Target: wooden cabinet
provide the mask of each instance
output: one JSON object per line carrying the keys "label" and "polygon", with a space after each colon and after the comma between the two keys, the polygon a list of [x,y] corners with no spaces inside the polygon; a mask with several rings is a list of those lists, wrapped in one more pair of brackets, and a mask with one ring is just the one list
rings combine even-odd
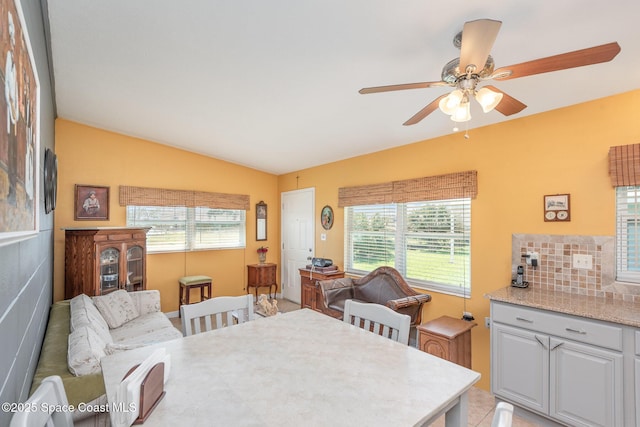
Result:
{"label": "wooden cabinet", "polygon": [[258,264],[247,265],[247,293],[249,293],[251,286],[255,288],[256,301],[258,297],[257,293],[259,287],[269,287],[269,293],[272,294],[271,290],[272,286],[274,288],[273,297],[274,299],[277,292],[277,281],[276,276],[277,264],[269,263],[264,263]]}
{"label": "wooden cabinet", "polygon": [[471,369],[471,329],[477,325],[475,322],[467,321],[446,316],[443,316],[416,327],[419,334],[419,349],[423,351],[468,368]]}
{"label": "wooden cabinet", "polygon": [[580,318],[573,316],[491,301],[492,320],[491,339],[491,386],[493,394],[566,424],[586,426],[625,426],[624,418],[623,331],[622,326]]}
{"label": "wooden cabinet", "polygon": [[102,227],[98,228],[75,228],[65,229],[65,300],[83,293],[89,296],[102,295],[120,289],[135,291],[146,289],[146,234],[149,228],[121,228]]}
{"label": "wooden cabinet", "polygon": [[325,308],[323,300],[323,296],[320,288],[317,284],[317,281],[344,278],[344,272],[339,270],[324,273],[303,268],[299,269],[301,280],[301,308],[307,308],[338,318],[342,318],[342,313]]}

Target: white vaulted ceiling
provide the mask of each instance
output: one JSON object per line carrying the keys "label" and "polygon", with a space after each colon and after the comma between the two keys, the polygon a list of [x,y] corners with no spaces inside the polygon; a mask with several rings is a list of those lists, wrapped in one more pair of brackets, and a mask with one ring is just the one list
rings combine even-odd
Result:
{"label": "white vaulted ceiling", "polygon": [[504,22],[492,50],[496,68],[616,41],[623,50],[612,62],[511,80],[490,83],[529,106],[523,111],[508,118],[495,111],[485,114],[474,104],[469,129],[484,126],[640,88],[640,1],[632,0],[606,2],[563,0],[554,2],[499,0],[480,2],[455,2],[367,0],[63,0],[48,0],[57,113],[58,117],[188,150],[275,174],[279,174],[452,133],[453,121],[437,110],[415,126],[402,126],[405,121],[437,97],[452,90],[444,87],[362,95],[357,91],[364,87],[439,80],[443,65],[460,54],[451,41],[466,21],[487,18]]}

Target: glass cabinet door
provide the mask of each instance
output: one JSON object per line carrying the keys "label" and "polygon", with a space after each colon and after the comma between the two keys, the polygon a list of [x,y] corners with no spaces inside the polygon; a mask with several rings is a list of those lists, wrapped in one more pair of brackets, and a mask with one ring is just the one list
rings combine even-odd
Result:
{"label": "glass cabinet door", "polygon": [[142,246],[132,246],[127,249],[127,254],[126,271],[127,275],[126,282],[126,291],[137,291],[145,289],[143,285],[144,276],[143,278],[144,266],[144,252]]}
{"label": "glass cabinet door", "polygon": [[101,251],[100,256],[100,293],[104,294],[118,289],[119,277],[119,264],[120,252],[118,249],[111,247],[112,248],[107,248]]}

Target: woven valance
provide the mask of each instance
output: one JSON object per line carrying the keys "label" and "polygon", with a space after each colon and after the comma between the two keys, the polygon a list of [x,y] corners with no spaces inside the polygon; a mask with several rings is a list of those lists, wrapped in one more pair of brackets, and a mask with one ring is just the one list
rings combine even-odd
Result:
{"label": "woven valance", "polygon": [[338,188],[338,207],[364,205],[392,203],[393,183],[388,183],[359,186]]}
{"label": "woven valance", "polygon": [[242,195],[184,190],[176,190],[157,188],[136,187],[130,186],[119,186],[119,204],[122,206],[175,206],[198,207],[207,207],[217,209],[249,210],[249,203],[250,199],[248,195]]}
{"label": "woven valance", "polygon": [[417,201],[438,200],[443,200],[459,198],[477,198],[477,171],[467,171],[463,172],[426,177],[370,185],[339,188],[338,207],[391,203],[401,203]]}
{"label": "woven valance", "polygon": [[624,186],[633,186],[640,185],[640,144],[632,144],[628,145],[610,147],[609,152],[609,173],[613,187]]}

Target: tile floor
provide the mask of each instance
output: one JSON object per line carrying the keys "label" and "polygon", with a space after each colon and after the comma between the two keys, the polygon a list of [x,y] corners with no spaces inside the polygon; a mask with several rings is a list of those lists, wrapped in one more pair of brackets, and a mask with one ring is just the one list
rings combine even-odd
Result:
{"label": "tile floor", "polygon": [[[490,427],[492,422],[495,406],[497,402],[491,393],[475,387],[470,390],[469,397],[469,426],[478,427]],[[286,312],[299,309],[300,305],[287,300],[278,299],[278,306],[281,312]],[[526,420],[514,414],[513,421],[513,427],[527,427],[541,425]],[[445,425],[444,416],[431,425],[437,427],[442,427]],[[181,329],[180,319],[177,317],[170,319],[176,328]]]}

